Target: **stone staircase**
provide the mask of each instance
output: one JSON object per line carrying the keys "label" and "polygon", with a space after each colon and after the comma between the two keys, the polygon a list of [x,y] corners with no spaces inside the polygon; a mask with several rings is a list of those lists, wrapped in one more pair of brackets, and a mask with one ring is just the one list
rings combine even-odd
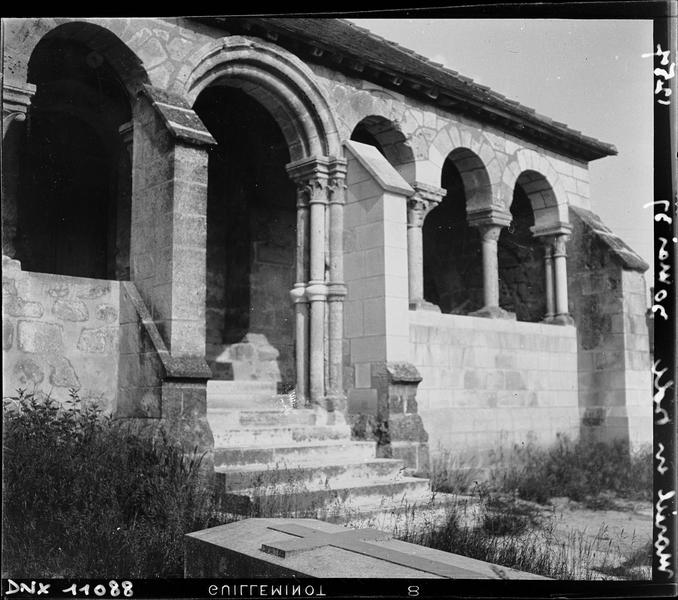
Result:
{"label": "stone staircase", "polygon": [[382,513],[395,513],[430,501],[429,483],[427,479],[408,476],[402,460],[376,458],[376,443],[351,440],[350,428],[346,423],[327,424],[325,413],[305,408],[294,408],[291,396],[277,394],[275,382],[211,380],[207,389],[207,418],[214,434],[215,446],[215,467],[223,511],[240,514],[267,516],[310,516],[336,522],[344,522]]}

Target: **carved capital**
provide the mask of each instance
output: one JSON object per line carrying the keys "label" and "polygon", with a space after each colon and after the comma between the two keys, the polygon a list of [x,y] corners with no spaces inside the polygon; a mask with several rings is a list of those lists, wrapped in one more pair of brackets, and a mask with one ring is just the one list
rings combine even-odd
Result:
{"label": "carved capital", "polygon": [[422,227],[424,219],[428,213],[440,203],[447,193],[445,189],[419,182],[413,183],[414,194],[407,199],[407,217],[408,227]]}
{"label": "carved capital", "polygon": [[553,258],[564,257],[567,255],[566,250],[566,245],[569,240],[569,235],[565,234],[561,234],[554,237],[553,248]]}

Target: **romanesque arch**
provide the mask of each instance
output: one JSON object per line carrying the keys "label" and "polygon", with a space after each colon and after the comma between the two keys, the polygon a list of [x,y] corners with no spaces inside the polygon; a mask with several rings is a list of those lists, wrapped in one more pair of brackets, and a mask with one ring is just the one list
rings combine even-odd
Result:
{"label": "romanesque arch", "polygon": [[27,84],[36,87],[29,109],[18,188],[22,201],[18,204],[16,252],[26,269],[70,275],[129,280],[130,230],[132,183],[131,152],[132,99],[138,86],[143,84],[145,77],[140,61],[114,33],[98,25],[85,22],[59,23],[41,22],[47,33],[38,38],[34,34],[25,43],[33,48],[29,60],[24,63],[21,73]]}
{"label": "romanesque arch", "polygon": [[[304,63],[287,51],[261,40],[239,36],[222,38],[195,61],[183,85],[183,91],[192,105],[204,89],[220,80],[240,89],[254,98],[268,110],[278,123],[287,142],[292,162],[315,156],[341,156],[341,148],[334,117],[322,91],[315,81],[312,73]],[[181,85],[183,81],[179,77],[175,85]]]}
{"label": "romanesque arch", "polygon": [[[332,410],[342,396],[342,357],[341,344],[343,328],[343,183],[345,165],[333,114],[311,71],[295,55],[261,40],[234,36],[221,39],[195,60],[183,84],[183,94],[214,131],[214,136],[220,144],[211,155],[214,162],[220,149],[226,153],[225,162],[234,161],[238,143],[250,144],[249,163],[245,170],[265,167],[257,132],[264,131],[276,163],[267,173],[259,172],[243,197],[245,206],[249,206],[250,239],[240,239],[235,232],[224,243],[249,245],[255,261],[265,255],[274,262],[290,251],[285,264],[275,267],[250,264],[250,309],[256,304],[255,296],[266,296],[266,289],[256,290],[251,283],[255,273],[267,288],[282,271],[289,274],[281,278],[279,287],[289,286],[294,308],[287,339],[294,338],[294,348],[286,352],[285,368],[291,372],[298,401],[316,404]],[[258,304],[258,325],[251,324],[242,342],[252,347],[241,349],[247,353],[275,355],[281,348],[268,349],[269,340],[254,336],[274,334],[275,323],[268,327],[265,322],[278,320],[263,313],[284,310],[285,298],[276,298],[274,308]],[[234,131],[243,121],[233,122],[218,130],[219,112],[228,106],[239,106],[238,116],[251,121],[238,138]],[[258,239],[251,223],[255,210],[270,212],[262,221],[265,227],[273,227],[264,238]],[[221,204],[218,188],[215,184],[216,168],[210,171],[212,196],[208,201],[208,221],[211,208]],[[234,344],[220,358],[235,365]],[[254,376],[278,377],[273,366],[273,373],[263,371]],[[272,182],[277,182],[277,189],[266,192],[264,188]],[[282,179],[285,170],[296,186]],[[284,249],[266,248],[273,243],[283,244]],[[256,209],[258,194],[267,196]]]}
{"label": "romanesque arch", "polygon": [[480,239],[477,229],[470,225],[469,216],[486,213],[492,209],[493,187],[483,160],[469,148],[457,147],[448,154],[441,171],[441,186],[447,192],[442,201],[427,214],[423,228],[424,284],[424,296],[426,300],[438,306],[443,313],[468,314],[483,307],[483,269]]}
{"label": "romanesque arch", "polygon": [[570,229],[566,197],[558,182],[557,175],[547,160],[533,152],[525,150],[516,153],[514,161],[508,165],[503,181],[504,185],[512,185],[511,222],[501,233],[498,247],[499,261],[500,294],[502,306],[515,313],[519,320],[554,322],[561,324],[571,324],[567,299],[566,258],[566,245]]}

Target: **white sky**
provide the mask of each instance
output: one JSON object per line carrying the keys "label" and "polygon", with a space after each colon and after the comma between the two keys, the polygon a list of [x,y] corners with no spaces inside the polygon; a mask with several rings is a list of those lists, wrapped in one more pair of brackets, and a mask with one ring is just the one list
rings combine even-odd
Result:
{"label": "white sky", "polygon": [[653,60],[640,55],[653,52],[652,21],[612,20],[524,19],[350,19],[356,23],[444,65],[585,134],[616,145],[619,155],[590,162],[591,199],[593,211],[651,265],[651,270],[646,273],[647,286],[651,285],[653,257],[652,209],[642,207],[653,199]]}

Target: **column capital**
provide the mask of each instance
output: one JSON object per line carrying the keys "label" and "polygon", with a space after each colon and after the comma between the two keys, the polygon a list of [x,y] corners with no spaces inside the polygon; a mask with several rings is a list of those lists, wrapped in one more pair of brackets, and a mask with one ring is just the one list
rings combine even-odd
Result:
{"label": "column capital", "polygon": [[418,181],[416,181],[411,185],[415,192],[411,198],[415,198],[430,204],[436,205],[442,201],[447,193],[447,189]]}
{"label": "column capital", "polygon": [[569,234],[561,234],[554,236],[553,247],[553,257],[555,258],[567,255],[566,250],[566,245],[570,238]]}
{"label": "column capital", "polygon": [[289,163],[285,167],[290,178],[299,185],[307,184],[312,181],[328,181],[330,174],[332,165],[332,171],[338,170],[335,166],[337,163],[336,159],[330,159],[329,157],[320,156],[305,158],[295,162]]}
{"label": "column capital", "polygon": [[37,89],[35,85],[27,82],[21,82],[9,80],[4,80],[2,88],[3,114],[20,113],[25,114]]}
{"label": "column capital", "polygon": [[440,203],[447,193],[446,189],[419,182],[415,182],[412,186],[414,190],[414,194],[407,199],[407,222],[408,228],[415,227],[421,228],[427,214]]}

